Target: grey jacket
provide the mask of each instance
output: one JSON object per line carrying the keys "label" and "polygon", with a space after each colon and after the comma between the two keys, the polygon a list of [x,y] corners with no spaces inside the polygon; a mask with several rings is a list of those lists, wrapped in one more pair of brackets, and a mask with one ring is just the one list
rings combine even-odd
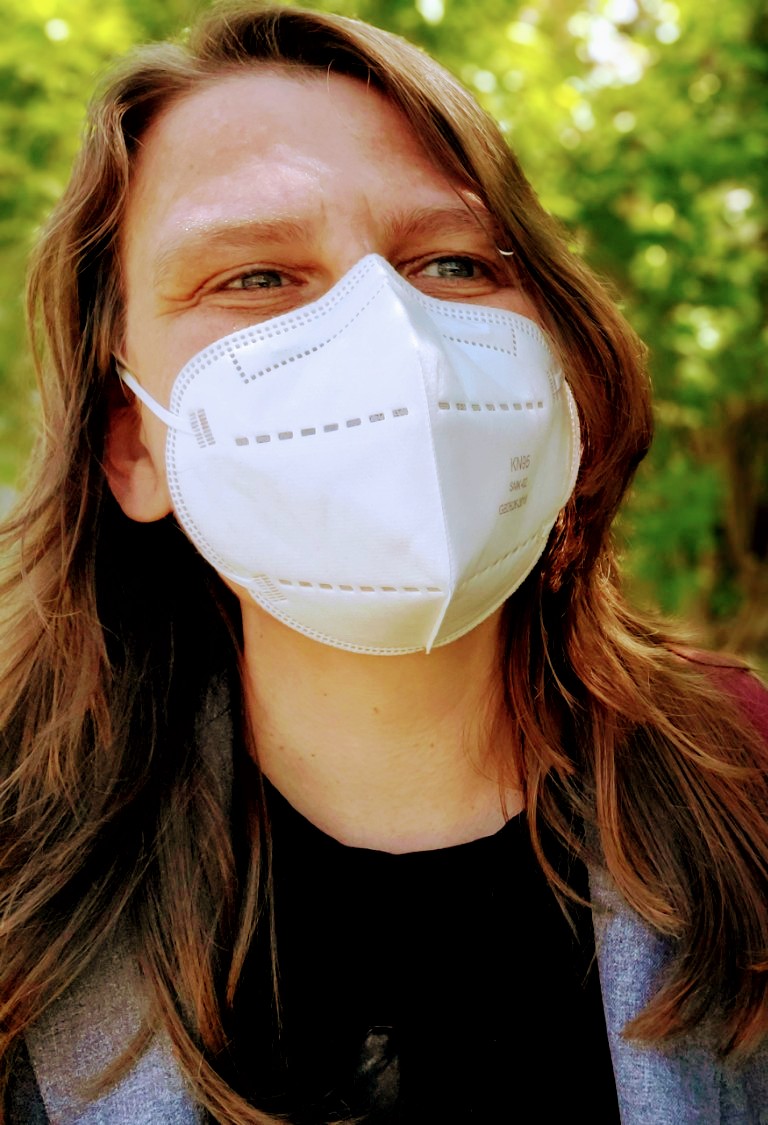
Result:
{"label": "grey jacket", "polygon": [[[641,1047],[622,1038],[622,1030],[653,994],[669,954],[669,946],[626,906],[605,872],[595,868],[589,873],[598,964],[611,1053],[623,1125],[768,1125],[768,1042],[741,1070],[719,1063],[703,1035],[690,1038],[668,1051]],[[11,1113],[11,1125],[122,1125],[196,1125],[206,1118],[186,1087],[166,1039],[159,1033],[131,1071],[101,1099],[87,1104],[78,1099],[78,1090],[119,1054],[142,1023],[141,990],[137,967],[126,942],[116,942],[92,964],[84,977],[49,1009],[27,1036],[26,1043],[36,1079],[21,1094],[22,1105]],[[221,694],[213,691],[198,726],[201,754],[211,756],[224,785],[231,784],[231,729],[227,707],[222,705]]]}
{"label": "grey jacket", "polygon": [[[703,1041],[693,1039],[668,1052],[639,1047],[621,1038],[621,1030],[650,997],[668,954],[667,947],[624,905],[603,872],[592,871],[591,885],[600,977],[622,1121],[626,1125],[768,1125],[768,1045],[740,1071],[720,1064]],[[87,1105],[78,1103],[77,1088],[81,1081],[94,1076],[126,1044],[141,1021],[137,970],[125,946],[116,945],[94,965],[84,979],[52,1008],[27,1037],[27,1045],[51,1125],[194,1125],[206,1119],[185,1087],[166,1040],[159,1035],[127,1076],[101,1100]]]}

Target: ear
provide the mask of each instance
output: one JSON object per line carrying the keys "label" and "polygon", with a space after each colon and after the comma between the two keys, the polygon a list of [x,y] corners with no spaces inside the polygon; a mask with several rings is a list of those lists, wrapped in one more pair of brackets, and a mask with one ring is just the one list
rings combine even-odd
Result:
{"label": "ear", "polygon": [[151,522],[161,519],[173,510],[166,478],[161,435],[154,441],[143,419],[140,406],[131,393],[116,379],[110,395],[104,462],[105,473],[111,490],[122,510],[130,518],[139,522]]}

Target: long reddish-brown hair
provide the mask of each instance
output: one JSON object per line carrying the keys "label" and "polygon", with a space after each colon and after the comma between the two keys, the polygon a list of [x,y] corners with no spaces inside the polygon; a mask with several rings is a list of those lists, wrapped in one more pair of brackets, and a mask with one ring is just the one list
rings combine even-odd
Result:
{"label": "long reddish-brown hair", "polygon": [[548,824],[587,859],[605,866],[630,906],[674,944],[671,972],[629,1032],[659,1042],[708,1021],[722,1053],[751,1050],[768,1030],[768,837],[764,747],[712,678],[678,656],[660,627],[627,609],[619,589],[609,526],[651,438],[651,418],[643,349],[598,281],[568,249],[554,222],[544,212],[497,128],[454,80],[413,46],[360,22],[296,9],[247,5],[214,10],[182,44],[145,48],[122,63],[91,108],[80,159],[33,258],[29,292],[30,317],[41,380],[44,429],[23,501],[2,532],[11,557],[2,586],[0,725],[0,1058],[9,1060],[24,1029],[85,969],[121,925],[129,923],[149,988],[153,1018],[166,1026],[189,1083],[217,1120],[230,1123],[269,1122],[229,1084],[224,1063],[229,1018],[246,949],[259,926],[268,925],[267,832],[256,773],[245,804],[231,805],[232,787],[199,751],[193,713],[212,681],[230,685],[239,737],[238,620],[234,601],[170,519],[146,526],[124,518],[106,487],[101,458],[123,308],[116,247],[136,154],[148,125],[175,101],[226,74],[267,64],[334,71],[372,83],[401,108],[436,165],[476,189],[502,227],[517,271],[558,349],[580,410],[584,448],[579,481],[536,569],[505,607],[501,677],[507,718],[499,764],[522,777],[534,843],[551,878],[540,829]]}

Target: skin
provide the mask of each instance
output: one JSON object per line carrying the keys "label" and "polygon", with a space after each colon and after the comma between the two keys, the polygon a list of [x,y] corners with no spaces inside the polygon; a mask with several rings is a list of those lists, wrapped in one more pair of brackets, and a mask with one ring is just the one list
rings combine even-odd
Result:
{"label": "skin", "polygon": [[[167,406],[174,379],[184,363],[205,346],[228,333],[317,299],[367,253],[380,253],[413,285],[432,296],[501,307],[535,319],[535,309],[515,284],[497,247],[493,221],[477,197],[433,165],[401,113],[376,91],[342,75],[293,75],[278,69],[263,68],[218,81],[172,106],[148,129],[134,178],[120,245],[126,294],[126,327],[119,358],[157,400]],[[498,615],[428,656],[374,657],[342,652],[303,637],[269,616],[240,589],[245,639],[245,691],[261,766],[269,778],[306,817],[343,842],[397,852],[455,844],[493,832],[522,805],[515,783],[502,785],[486,749],[487,720],[495,714]],[[128,516],[141,521],[160,519],[172,510],[164,464],[165,426],[139,403],[127,401],[113,410],[107,442],[107,472],[113,492]]]}

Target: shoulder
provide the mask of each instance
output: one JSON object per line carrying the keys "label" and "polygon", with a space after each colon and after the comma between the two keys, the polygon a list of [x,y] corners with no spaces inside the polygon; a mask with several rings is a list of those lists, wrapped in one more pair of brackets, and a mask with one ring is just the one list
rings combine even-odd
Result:
{"label": "shoulder", "polygon": [[704,1027],[662,1047],[645,1044],[624,1035],[627,1024],[640,1013],[660,986],[674,953],[674,944],[647,925],[622,898],[607,871],[598,867],[590,868],[590,893],[592,902],[597,957],[607,1031],[622,1119],[635,1125],[658,1125],[662,1122],[678,1125],[746,1125],[763,1121],[768,1107],[768,1039],[746,1060],[739,1064],[721,1061]]}
{"label": "shoulder", "polygon": [[[160,1030],[145,1038],[142,1033],[150,1024],[142,975],[129,940],[123,933],[104,948],[78,980],[50,1006],[26,1032],[26,1047],[32,1067],[27,1067],[25,1094],[30,1105],[37,1098],[43,1117],[11,1116],[11,1125],[44,1125],[48,1121],[76,1121],[80,1125],[130,1125],[151,1121],[153,1125],[201,1125],[205,1115],[189,1089],[177,1063],[167,1034]],[[84,1092],[118,1061],[126,1049],[137,1054],[122,1076],[93,1101]]]}

